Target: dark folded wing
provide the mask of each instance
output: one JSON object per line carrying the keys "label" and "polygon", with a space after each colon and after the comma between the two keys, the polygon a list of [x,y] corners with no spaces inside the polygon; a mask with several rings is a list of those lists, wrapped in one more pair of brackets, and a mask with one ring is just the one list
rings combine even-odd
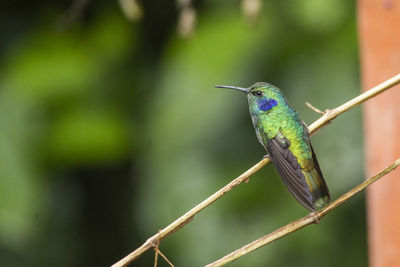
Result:
{"label": "dark folded wing", "polygon": [[[290,150],[290,142],[284,137],[279,133],[272,139],[268,141],[267,149],[270,155],[272,161],[276,167],[285,184],[293,195],[303,206],[312,211],[316,210],[313,203],[312,195],[306,181],[301,169],[300,165],[298,163],[296,158]],[[320,171],[318,165],[318,169],[320,173]]]}

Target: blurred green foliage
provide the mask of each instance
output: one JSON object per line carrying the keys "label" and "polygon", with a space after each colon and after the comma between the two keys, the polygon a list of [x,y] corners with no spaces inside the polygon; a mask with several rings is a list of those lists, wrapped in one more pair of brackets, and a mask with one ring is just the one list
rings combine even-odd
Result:
{"label": "blurred green foliage", "polygon": [[[196,1],[197,23],[191,38],[181,38],[175,31],[178,16],[174,1],[142,1],[144,20],[132,24],[123,15],[117,3],[103,1],[90,3],[76,21],[61,30],[57,23],[65,14],[70,2],[42,2],[17,6],[10,5],[0,10],[4,42],[0,46],[0,266],[105,266],[117,261],[152,235],[258,161],[266,153],[257,141],[247,109],[247,100],[239,93],[212,88],[217,84],[248,86],[257,81],[267,81],[281,88],[308,124],[319,117],[303,104],[308,101],[321,109],[334,107],[359,94],[358,55],[354,0],[305,1],[292,0],[283,2],[264,1],[256,26],[245,21],[238,1]],[[293,199],[270,164],[252,177],[249,183],[240,186],[195,217],[194,221],[162,242],[160,248],[176,266],[202,266],[308,212]],[[318,224],[302,230],[235,262],[231,266],[366,266],[366,250],[364,196],[359,196],[342,206]],[[343,115],[313,138],[313,145],[334,199],[363,179],[361,116],[358,108]],[[148,251],[133,266],[152,266],[153,254]]]}

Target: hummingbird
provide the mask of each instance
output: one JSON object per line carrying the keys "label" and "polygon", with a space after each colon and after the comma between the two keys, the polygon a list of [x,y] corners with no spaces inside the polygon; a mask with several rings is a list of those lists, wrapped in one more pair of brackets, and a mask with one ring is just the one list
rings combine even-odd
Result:
{"label": "hummingbird", "polygon": [[258,82],[247,88],[232,86],[217,85],[216,87],[237,90],[247,94],[250,113],[257,137],[259,141],[269,154],[263,157],[268,157],[276,168],[286,186],[297,201],[310,211],[316,211],[328,205],[330,200],[330,194],[319,165],[310,141],[310,134],[307,126],[300,117],[298,113],[288,102],[280,89],[275,86],[265,82]]}

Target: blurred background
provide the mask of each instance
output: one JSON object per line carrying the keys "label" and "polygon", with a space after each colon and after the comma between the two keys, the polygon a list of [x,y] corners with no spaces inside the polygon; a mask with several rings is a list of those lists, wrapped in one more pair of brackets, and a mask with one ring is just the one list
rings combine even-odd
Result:
{"label": "blurred background", "polygon": [[[246,97],[237,92],[213,88],[217,84],[247,87],[258,81],[266,81],[280,87],[308,125],[320,116],[304,105],[306,101],[323,110],[341,104],[360,93],[355,2],[346,0],[233,1],[137,0],[103,1],[20,1],[0,4],[0,266],[106,266],[115,262],[143,243],[148,238],[260,160],[266,152],[258,142],[249,115]],[[251,178],[249,183],[241,185],[196,216],[192,222],[163,241],[159,248],[177,266],[202,266],[287,223],[308,213],[291,195],[272,166],[268,165]],[[340,207],[318,224],[299,231],[234,262],[230,266],[366,266],[367,257],[364,192]],[[336,119],[311,139],[333,199],[363,180],[363,153],[360,107]],[[149,250],[131,266],[153,266],[154,252]],[[160,258],[158,266],[168,266]]]}

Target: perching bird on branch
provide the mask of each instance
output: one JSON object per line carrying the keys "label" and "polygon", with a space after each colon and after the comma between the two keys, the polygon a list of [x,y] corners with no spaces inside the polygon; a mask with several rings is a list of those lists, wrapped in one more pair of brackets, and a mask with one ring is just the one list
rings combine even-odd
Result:
{"label": "perching bird on branch", "polygon": [[298,114],[289,104],[283,95],[280,89],[268,83],[260,82],[246,88],[219,85],[215,87],[238,90],[246,93],[248,99],[250,112],[254,127],[259,141],[269,153],[266,157],[269,157],[277,169],[285,184],[296,199],[306,208],[312,211],[320,209],[329,204],[330,198],[329,191],[324,179],[310,141],[308,128],[301,119]]}

